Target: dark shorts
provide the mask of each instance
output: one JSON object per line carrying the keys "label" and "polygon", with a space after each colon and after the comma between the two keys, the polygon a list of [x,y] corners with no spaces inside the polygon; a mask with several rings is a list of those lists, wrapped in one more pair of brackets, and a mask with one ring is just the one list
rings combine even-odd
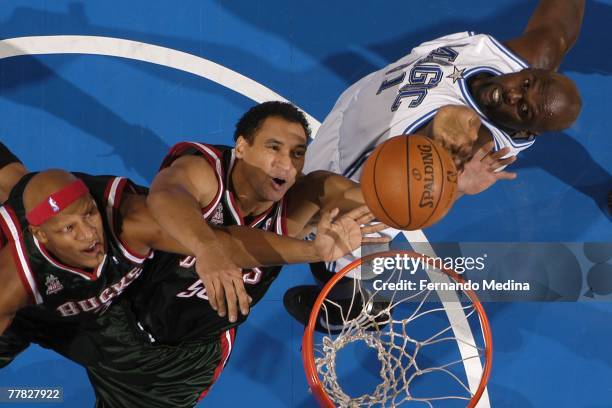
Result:
{"label": "dark shorts", "polygon": [[[52,341],[51,336],[41,345],[55,350],[86,368],[96,396],[96,407],[123,408],[192,407],[204,397],[221,372],[228,360],[234,343],[236,328],[204,340],[194,340],[174,345],[156,344],[150,335],[140,328],[127,300],[115,302],[98,320],[95,327],[70,332],[69,336],[63,336],[56,331]],[[14,328],[0,338],[0,367],[7,364],[31,342],[44,338],[39,332],[35,340],[31,332],[21,333]]]}

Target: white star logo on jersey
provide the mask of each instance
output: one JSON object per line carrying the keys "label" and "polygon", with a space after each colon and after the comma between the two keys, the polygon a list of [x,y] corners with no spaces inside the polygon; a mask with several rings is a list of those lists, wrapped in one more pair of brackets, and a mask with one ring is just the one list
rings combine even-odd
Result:
{"label": "white star logo on jersey", "polygon": [[49,197],[48,202],[53,211],[53,212],[58,213],[60,210],[60,208],[56,201],[51,197]]}
{"label": "white star logo on jersey", "polygon": [[57,277],[51,274],[46,277],[45,285],[46,284],[47,289],[45,294],[50,295],[56,293],[62,290],[63,286],[59,281]]}
{"label": "white star logo on jersey", "polygon": [[460,70],[455,66],[453,66],[453,73],[447,76],[447,78],[449,78],[453,79],[453,83],[456,83],[458,80],[463,79],[464,79],[463,75],[466,68],[464,68]]}

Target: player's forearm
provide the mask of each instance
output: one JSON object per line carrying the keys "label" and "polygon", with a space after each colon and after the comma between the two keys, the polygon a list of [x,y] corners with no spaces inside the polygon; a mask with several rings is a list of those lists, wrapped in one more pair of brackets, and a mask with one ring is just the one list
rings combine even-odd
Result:
{"label": "player's forearm", "polygon": [[215,228],[214,233],[220,243],[238,267],[247,268],[300,263],[309,263],[321,261],[321,257],[317,252],[312,241],[306,241],[265,231],[238,226],[230,226],[232,227]]}
{"label": "player's forearm", "polygon": [[324,210],[329,210],[335,208],[339,208],[341,213],[347,212],[365,204],[361,189],[359,184],[347,178],[334,173],[326,172],[321,172],[319,177],[322,184],[324,193],[319,199],[319,205]]}
{"label": "player's forearm", "polygon": [[531,17],[524,32],[536,30],[543,28],[550,28],[558,33],[562,48],[564,54],[568,52],[575,42],[580,32],[584,13],[585,4],[585,0],[541,0]]}
{"label": "player's forearm", "polygon": [[325,209],[339,208],[341,214],[352,210],[365,204],[365,202],[360,185],[351,181],[351,185],[346,185],[346,188],[340,196],[336,199],[332,200],[328,203],[325,203],[324,208]]}
{"label": "player's forearm", "polygon": [[147,205],[152,215],[162,228],[167,233],[190,252],[197,255],[200,254],[204,256],[212,246],[217,249],[219,245],[216,239],[214,232],[202,216],[200,206],[196,199],[187,193],[180,190],[169,190],[163,189],[156,191],[152,191],[147,198]]}

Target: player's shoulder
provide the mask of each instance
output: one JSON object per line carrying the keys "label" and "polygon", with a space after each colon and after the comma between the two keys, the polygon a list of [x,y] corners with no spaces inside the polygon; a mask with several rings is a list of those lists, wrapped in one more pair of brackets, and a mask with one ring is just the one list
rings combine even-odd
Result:
{"label": "player's shoulder", "polygon": [[222,163],[215,158],[217,156],[207,156],[199,154],[187,154],[176,156],[167,166],[163,166],[153,182],[151,187],[151,191],[153,195],[162,190],[167,191],[179,188],[185,190],[198,200],[198,201],[203,208],[216,198],[223,189],[224,180]]}
{"label": "player's shoulder", "polygon": [[213,167],[219,167],[224,158],[224,154],[231,149],[229,146],[217,146],[204,143],[186,141],[188,142],[180,142],[172,146],[162,163],[161,169],[171,166],[177,161],[184,162],[188,161],[183,157],[194,157],[204,159]]}
{"label": "player's shoulder", "polygon": [[412,51],[417,53],[422,52],[429,52],[429,51],[437,48],[454,44],[467,44],[481,40],[487,36],[485,35],[476,33],[472,31],[465,31],[446,35],[424,42],[415,47]]}

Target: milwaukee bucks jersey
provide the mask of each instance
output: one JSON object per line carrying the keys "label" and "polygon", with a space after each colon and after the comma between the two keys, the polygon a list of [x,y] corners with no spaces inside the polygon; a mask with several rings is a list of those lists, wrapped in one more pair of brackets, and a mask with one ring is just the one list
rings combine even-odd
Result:
{"label": "milwaukee bucks jersey", "polygon": [[8,200],[0,209],[0,226],[11,248],[19,276],[34,306],[27,310],[42,319],[67,319],[71,321],[88,319],[105,311],[110,305],[142,272],[142,264],[149,254],[138,254],[128,248],[121,240],[117,231],[120,221],[120,214],[119,210],[125,190],[136,189],[126,178],[107,176],[93,176],[75,173],[86,185],[102,216],[105,242],[107,250],[103,260],[96,268],[90,270],[64,264],[29,232],[22,198],[24,189],[29,181],[36,173],[26,174],[14,188]]}
{"label": "milwaukee bucks jersey", "polygon": [[[218,338],[221,332],[244,321],[246,317],[240,315],[238,323],[229,323],[227,317],[222,318],[210,307],[204,286],[195,270],[195,258],[166,253],[156,252],[154,258],[146,263],[144,276],[131,289],[136,315],[140,322],[156,341],[170,344],[191,339]],[[196,143],[180,143],[174,146],[161,166],[169,166],[175,159],[184,155],[195,155],[205,158],[216,172],[218,187],[215,197],[209,205],[202,209],[202,221],[218,226],[241,225],[273,232],[282,235],[286,234],[285,215],[285,205],[283,201],[277,202],[266,212],[250,220],[245,220],[236,205],[236,200],[229,186],[229,179],[235,158],[233,148],[222,146],[214,146]],[[244,269],[243,275],[246,291],[253,300],[252,306],[261,299],[279,273],[280,267]]]}

